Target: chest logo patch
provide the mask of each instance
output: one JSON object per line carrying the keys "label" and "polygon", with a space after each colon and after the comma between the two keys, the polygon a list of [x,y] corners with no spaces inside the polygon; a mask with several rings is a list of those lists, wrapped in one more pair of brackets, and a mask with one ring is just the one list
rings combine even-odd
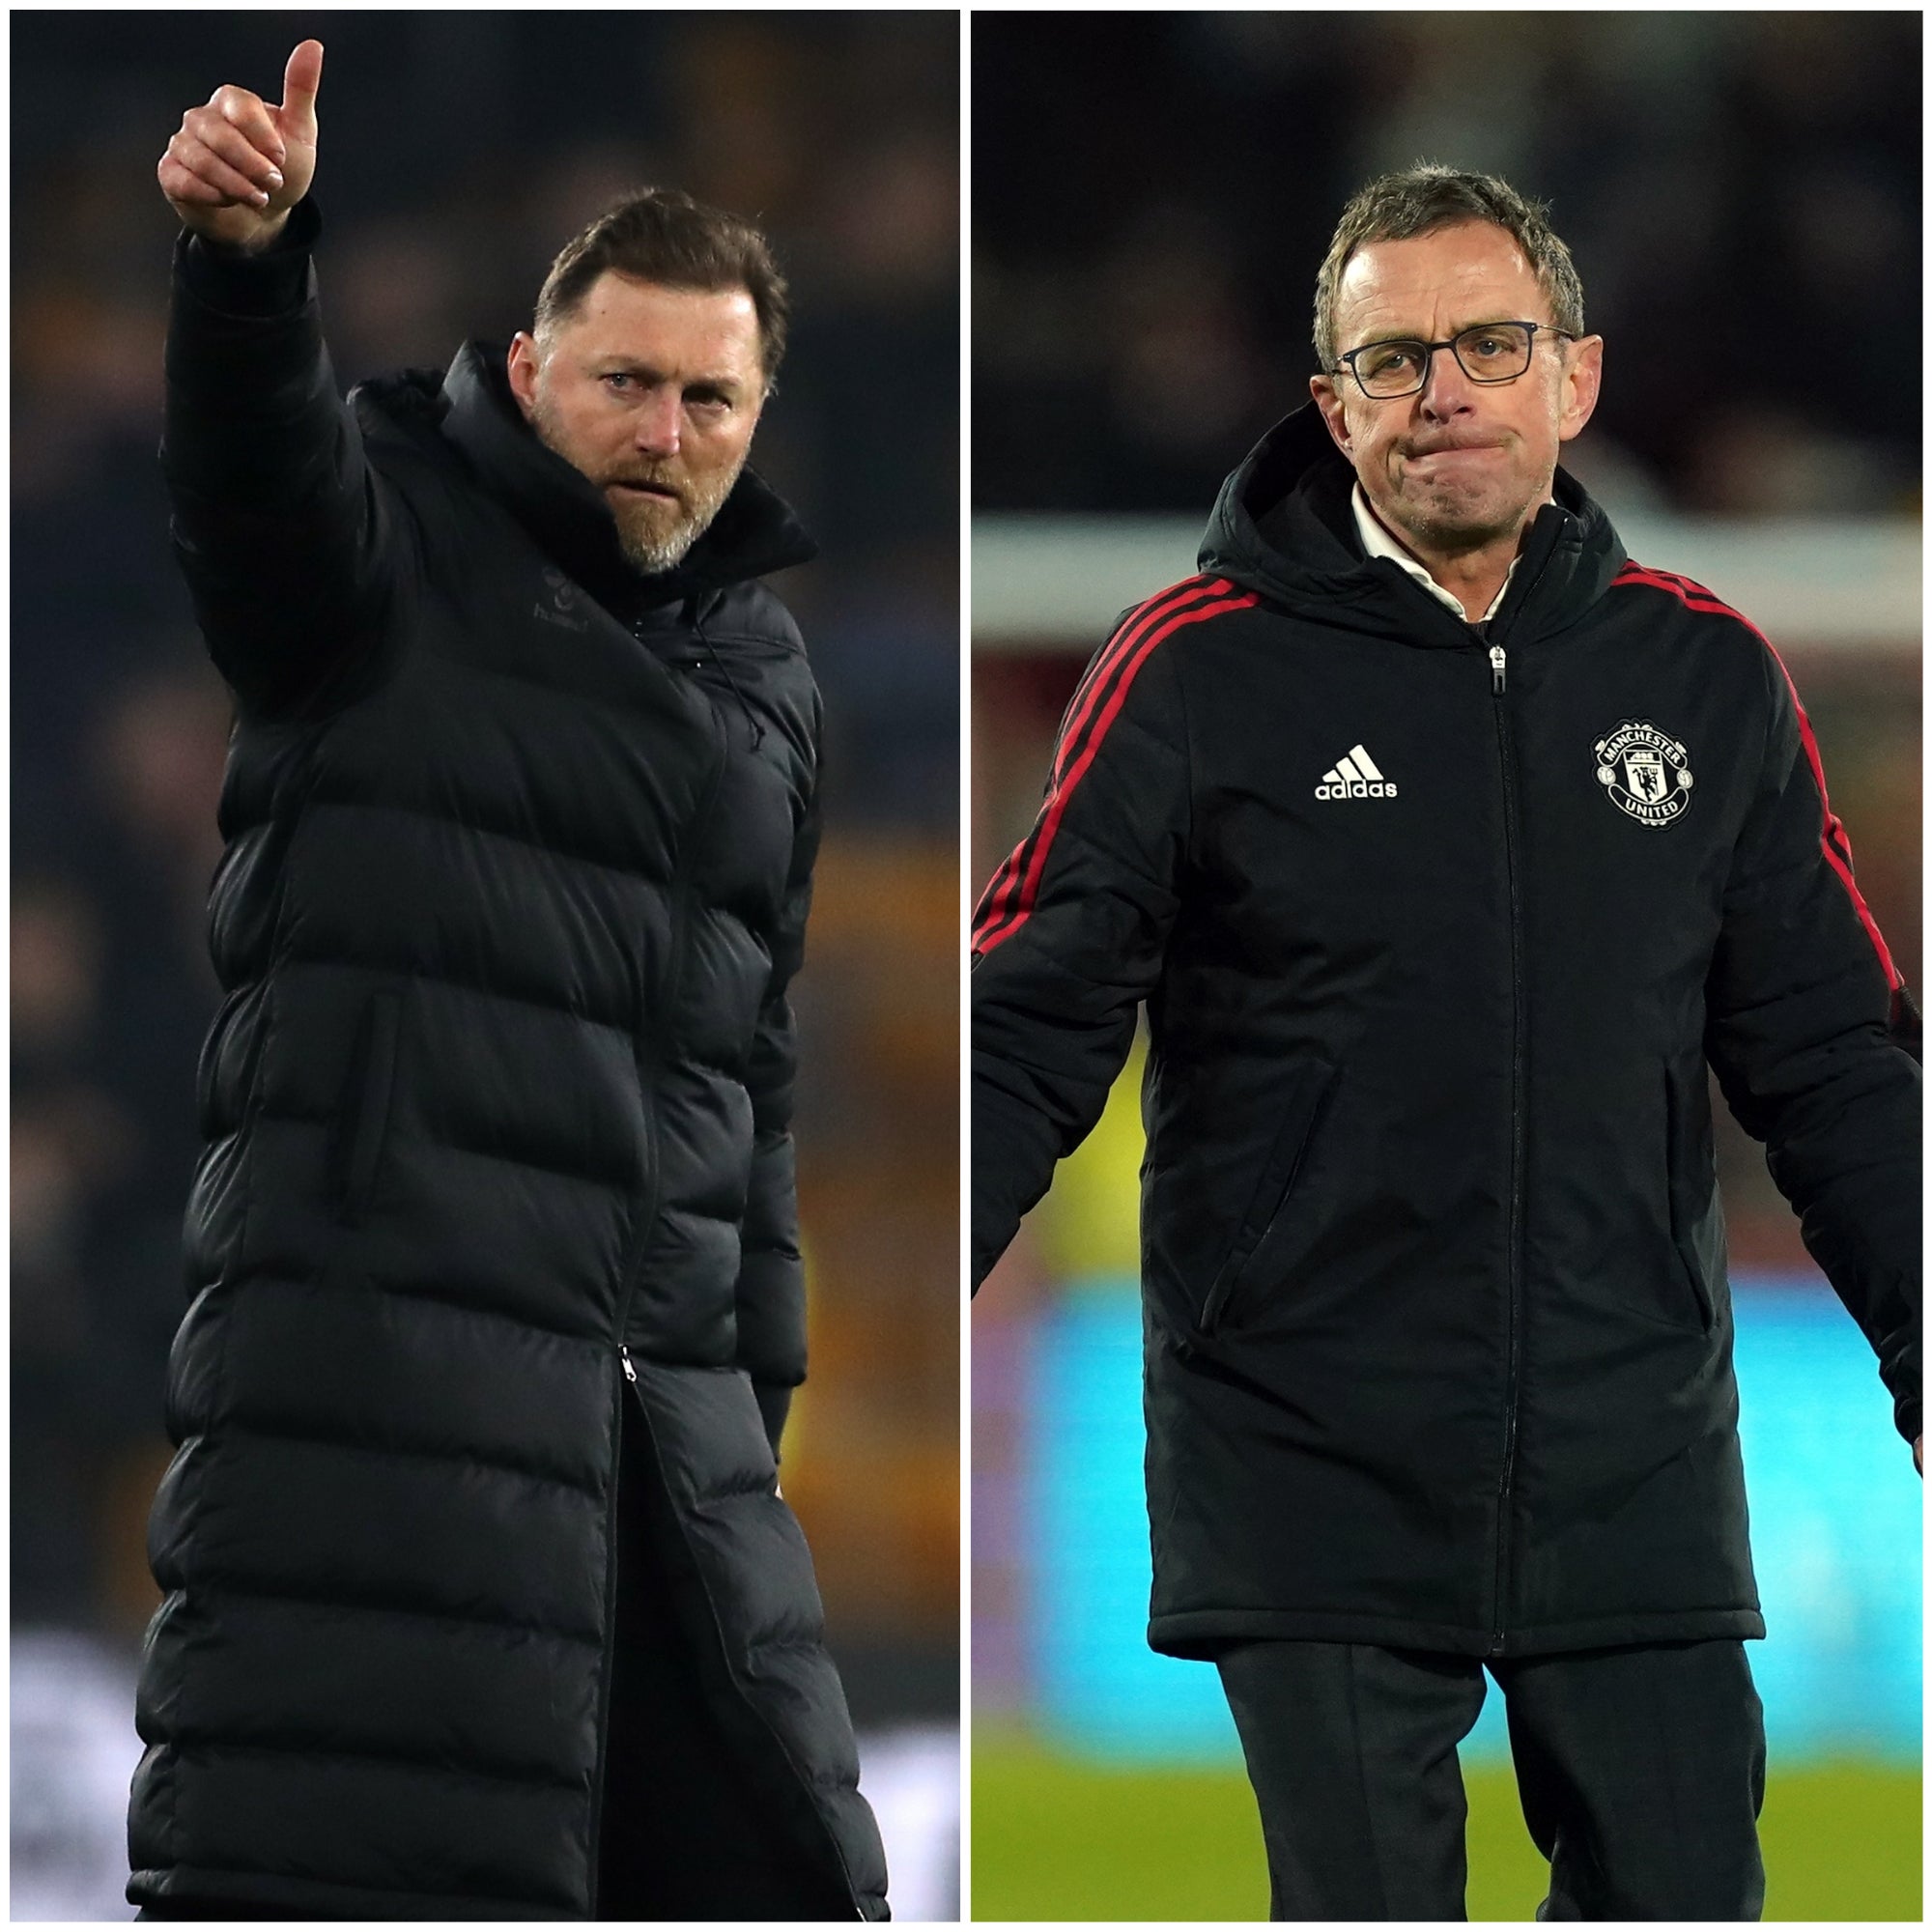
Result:
{"label": "chest logo patch", "polygon": [[1668,826],[1688,810],[1694,780],[1688,763],[1687,748],[1648,721],[1626,721],[1595,746],[1597,779],[1616,807],[1640,825],[1657,829]]}
{"label": "chest logo patch", "polygon": [[550,591],[553,608],[548,609],[541,603],[532,606],[532,614],[541,621],[579,632],[589,629],[588,618],[582,613],[580,594],[576,586],[564,573],[553,567],[546,567],[543,572],[544,581]]}

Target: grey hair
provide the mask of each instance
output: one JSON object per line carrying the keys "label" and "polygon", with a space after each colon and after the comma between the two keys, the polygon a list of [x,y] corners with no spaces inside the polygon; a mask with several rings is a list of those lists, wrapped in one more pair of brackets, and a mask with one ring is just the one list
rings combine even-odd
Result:
{"label": "grey hair", "polygon": [[1344,209],[1317,278],[1314,308],[1314,344],[1321,370],[1332,373],[1337,366],[1336,299],[1343,271],[1355,249],[1367,243],[1412,239],[1467,221],[1487,222],[1505,229],[1520,247],[1549,306],[1555,327],[1575,336],[1585,332],[1582,288],[1568,247],[1548,224],[1548,204],[1526,199],[1497,177],[1420,161],[1408,169],[1379,177],[1359,189]]}

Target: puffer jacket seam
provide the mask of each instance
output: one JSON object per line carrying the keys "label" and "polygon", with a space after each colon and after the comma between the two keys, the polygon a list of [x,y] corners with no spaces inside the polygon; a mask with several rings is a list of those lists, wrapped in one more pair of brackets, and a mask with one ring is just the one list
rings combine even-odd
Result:
{"label": "puffer jacket seam", "polygon": [[703,627],[704,641],[714,644],[741,645],[760,650],[775,658],[805,658],[808,654],[803,645],[772,635],[749,631],[715,631],[707,625]]}
{"label": "puffer jacket seam", "polygon": [[[413,1146],[474,1159],[515,1166],[584,1185],[626,1194],[636,1191],[637,1177],[613,1178],[592,1174],[522,1154],[504,1152],[467,1145],[445,1136],[424,1135],[415,1138]],[[263,1108],[257,1119],[311,1127],[333,1126],[336,1117],[328,1111],[303,1112],[289,1108]]]}
{"label": "puffer jacket seam", "polygon": [[288,1429],[269,1428],[243,1419],[231,1423],[231,1432],[266,1440],[343,1452],[352,1455],[385,1456],[456,1464],[568,1490],[580,1495],[601,1500],[597,1491],[575,1479],[496,1460],[467,1451],[440,1450],[405,1444],[359,1442],[342,1436],[309,1434]]}
{"label": "puffer jacket seam", "polygon": [[524,1154],[503,1152],[464,1144],[446,1136],[423,1135],[414,1144],[420,1148],[475,1160],[513,1166],[575,1183],[625,1195],[633,1194],[638,1186],[636,1174],[620,1178],[592,1174]]}
{"label": "puffer jacket seam", "polygon": [[[432,1293],[419,1289],[383,1281],[366,1274],[352,1281],[339,1281],[329,1284],[331,1292],[340,1293],[360,1289],[500,1323],[555,1340],[603,1350],[605,1344],[601,1336],[549,1326],[520,1314],[513,1314],[449,1293]],[[264,1277],[285,1287],[313,1288],[320,1285],[316,1278],[302,1278],[266,1264],[239,1271],[232,1279],[238,1284]]]}
{"label": "puffer jacket seam", "polygon": [[[265,1867],[254,1867],[196,1859],[185,1866],[189,1872],[218,1874],[246,1879],[270,1879],[298,1889],[312,1889],[357,1897],[385,1896],[470,1901],[473,1895],[401,1886],[357,1886]],[[130,1874],[130,1883],[150,1882],[163,1898],[169,1894],[160,1888],[183,1867],[178,1864],[165,1867],[146,1867]],[[523,1894],[504,1894],[513,1904],[553,1905],[555,1898]],[[495,1903],[498,1894],[492,1894]]]}
{"label": "puffer jacket seam", "polygon": [[367,1283],[373,1292],[414,1302],[420,1302],[469,1315],[478,1315],[563,1342],[602,1348],[600,1338],[577,1331],[558,1328],[536,1322],[522,1315],[514,1315],[453,1295],[433,1294],[416,1288],[372,1278]]}
{"label": "puffer jacket seam", "polygon": [[454,1766],[433,1759],[398,1753],[348,1748],[315,1741],[270,1744],[256,1740],[216,1734],[183,1735],[177,1731],[166,1740],[178,1752],[188,1751],[308,1758],[320,1757],[405,1770],[419,1770],[442,1778],[470,1779],[493,1784],[504,1783],[574,1794],[582,1789],[582,1777],[491,1770],[471,1764]]}
{"label": "puffer jacket seam", "polygon": [[816,1652],[822,1648],[822,1638],[809,1631],[792,1634],[779,1634],[752,1638],[744,1645],[747,1656],[765,1651],[800,1651]]}
{"label": "puffer jacket seam", "polygon": [[[642,707],[603,700],[582,691],[562,688],[552,681],[509,669],[500,665],[485,665],[463,660],[463,674],[482,680],[497,680],[523,691],[531,690],[545,694],[562,702],[599,714],[628,716],[637,713]],[[622,629],[621,621],[606,611],[609,620]],[[668,677],[674,675],[668,668],[661,666]]]}
{"label": "puffer jacket seam", "polygon": [[[629,1037],[635,1033],[635,1022],[627,1019],[606,1019],[576,1008],[459,978],[444,971],[411,969],[411,976],[420,981],[532,1009]],[[339,971],[357,975],[390,970],[376,962],[291,951],[287,963],[307,968]]]}
{"label": "puffer jacket seam", "polygon": [[535,835],[513,832],[458,815],[389,799],[367,799],[324,794],[305,802],[304,810],[316,809],[372,814],[387,813],[445,828],[466,838],[497,839],[562,865],[579,867],[640,884],[663,893],[669,880],[604,859],[592,857]]}
{"label": "puffer jacket seam", "polygon": [[699,1506],[727,1503],[748,1498],[768,1498],[771,1492],[769,1478],[756,1477],[734,1483],[729,1483],[694,1492],[694,1503]]}
{"label": "puffer jacket seam", "polygon": [[[364,1293],[377,1295],[388,1295],[459,1313],[466,1317],[570,1344],[602,1356],[606,1350],[602,1334],[554,1327],[533,1321],[522,1314],[508,1314],[469,1298],[462,1299],[383,1280],[366,1272],[352,1279],[337,1279],[327,1284],[331,1293]],[[240,1272],[234,1278],[238,1284],[259,1279],[270,1280],[279,1287],[305,1290],[321,1286],[315,1277],[303,1277],[265,1264]]]}
{"label": "puffer jacket seam", "polygon": [[597,1647],[602,1639],[594,1634],[581,1634],[526,1620],[467,1614],[463,1612],[344,1598],[340,1596],[321,1597],[236,1578],[217,1576],[206,1581],[203,1588],[231,1597],[295,1604],[313,1608],[416,1619],[471,1628],[502,1631],[582,1647]]}

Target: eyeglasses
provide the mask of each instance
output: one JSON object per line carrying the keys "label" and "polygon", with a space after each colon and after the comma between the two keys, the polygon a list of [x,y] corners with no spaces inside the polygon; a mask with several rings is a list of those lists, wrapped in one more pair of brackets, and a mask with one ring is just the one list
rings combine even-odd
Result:
{"label": "eyeglasses", "polygon": [[1445,341],[1432,343],[1416,339],[1393,339],[1369,344],[1341,355],[1366,395],[1378,399],[1393,399],[1422,390],[1435,351],[1450,349],[1466,377],[1478,384],[1503,384],[1519,379],[1529,367],[1535,335],[1540,331],[1570,341],[1579,338],[1555,327],[1520,320],[1475,326]]}

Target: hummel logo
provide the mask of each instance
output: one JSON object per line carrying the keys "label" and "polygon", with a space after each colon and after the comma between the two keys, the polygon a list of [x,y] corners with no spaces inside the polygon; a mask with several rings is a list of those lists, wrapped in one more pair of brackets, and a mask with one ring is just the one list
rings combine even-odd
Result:
{"label": "hummel logo", "polygon": [[552,596],[554,610],[548,610],[541,604],[532,606],[532,614],[541,621],[579,632],[586,631],[589,627],[588,618],[578,613],[577,605],[579,594],[576,586],[566,575],[553,567],[546,567],[543,575]]}
{"label": "hummel logo", "polygon": [[1398,796],[1396,783],[1385,780],[1362,745],[1357,744],[1323,778],[1314,790],[1317,799],[1334,799]]}

